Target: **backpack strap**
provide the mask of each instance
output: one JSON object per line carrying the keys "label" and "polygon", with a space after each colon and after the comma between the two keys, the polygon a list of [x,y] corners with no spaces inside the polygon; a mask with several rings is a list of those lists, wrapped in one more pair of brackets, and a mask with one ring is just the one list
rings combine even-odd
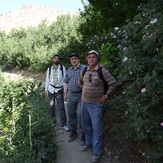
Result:
{"label": "backpack strap", "polygon": [[50,79],[51,69],[51,65],[49,68],[49,81]]}
{"label": "backpack strap", "polygon": [[99,67],[97,71],[98,73],[99,78],[103,80],[104,83],[104,81],[102,71],[102,67]]}
{"label": "backpack strap", "polygon": [[63,71],[63,65],[60,65],[60,69],[62,72],[62,78],[64,76]]}
{"label": "backpack strap", "polygon": [[103,77],[102,70],[103,67],[99,67],[97,71],[98,73],[99,78],[103,81],[104,85],[104,94],[107,92],[108,86],[107,82],[105,81]]}
{"label": "backpack strap", "polygon": [[83,76],[84,76],[87,71],[87,67],[85,67],[82,72]]}

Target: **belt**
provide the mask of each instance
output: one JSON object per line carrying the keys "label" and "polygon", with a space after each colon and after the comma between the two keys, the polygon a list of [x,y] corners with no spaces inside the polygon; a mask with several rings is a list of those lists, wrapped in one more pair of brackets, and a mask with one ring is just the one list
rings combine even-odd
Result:
{"label": "belt", "polygon": [[50,84],[52,87],[57,88],[63,88],[63,86],[58,87],[51,84]]}
{"label": "belt", "polygon": [[83,90],[75,92],[70,92],[76,94],[77,93],[81,93],[82,91]]}

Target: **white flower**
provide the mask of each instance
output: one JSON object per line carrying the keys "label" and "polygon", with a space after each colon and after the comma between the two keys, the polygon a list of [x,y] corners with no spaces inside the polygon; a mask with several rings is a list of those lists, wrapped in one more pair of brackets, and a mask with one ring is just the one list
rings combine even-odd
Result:
{"label": "white flower", "polygon": [[120,48],[121,46],[122,45],[118,45],[117,48]]}
{"label": "white flower", "polygon": [[156,18],[152,20],[151,19],[150,23],[153,24],[157,22],[157,18]]}
{"label": "white flower", "polygon": [[153,37],[153,34],[149,34],[151,35],[148,35],[148,39],[149,38]]}
{"label": "white flower", "polygon": [[123,62],[128,60],[128,57],[124,57]]}
{"label": "white flower", "polygon": [[117,30],[120,28],[118,27],[113,28],[116,30]]}
{"label": "white flower", "polygon": [[145,25],[145,29],[148,29],[146,28],[150,27],[149,23],[146,27]]}
{"label": "white flower", "polygon": [[142,88],[141,91],[141,93],[145,93],[146,92],[146,88]]}
{"label": "white flower", "polygon": [[128,113],[128,111],[124,111],[126,112],[123,114],[127,115]]}
{"label": "white flower", "polygon": [[113,36],[113,33],[109,34],[112,36]]}
{"label": "white flower", "polygon": [[114,35],[113,38],[116,38],[116,35]]}
{"label": "white flower", "polygon": [[135,20],[134,24],[138,24],[140,22],[136,21]]}

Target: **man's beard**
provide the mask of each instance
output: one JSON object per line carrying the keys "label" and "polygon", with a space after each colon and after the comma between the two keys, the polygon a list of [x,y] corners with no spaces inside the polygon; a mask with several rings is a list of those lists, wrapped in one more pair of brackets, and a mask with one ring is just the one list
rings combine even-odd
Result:
{"label": "man's beard", "polygon": [[54,62],[55,65],[59,65],[59,62]]}

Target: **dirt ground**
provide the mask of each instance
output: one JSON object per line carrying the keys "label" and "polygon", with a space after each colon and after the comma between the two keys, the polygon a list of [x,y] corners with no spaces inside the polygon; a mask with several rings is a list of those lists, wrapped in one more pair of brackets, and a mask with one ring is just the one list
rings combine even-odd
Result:
{"label": "dirt ground", "polygon": [[55,139],[57,144],[59,147],[57,162],[58,163],[91,163],[92,150],[85,152],[81,152],[80,149],[81,148],[80,143],[80,132],[78,129],[78,135],[77,139],[72,142],[69,142],[67,141],[70,134],[69,132],[63,131],[61,128],[56,135]]}
{"label": "dirt ground", "polygon": [[[78,136],[73,142],[68,142],[68,138],[70,134],[70,132],[67,132],[65,131],[60,127],[58,115],[57,118],[57,124],[56,128],[57,130],[55,136],[55,140],[59,148],[58,154],[57,163],[91,163],[92,155],[92,150],[91,150],[84,152],[83,152],[80,150],[81,148],[80,142],[81,138],[81,132],[78,128],[77,132]],[[102,161],[101,159],[100,163],[111,163],[107,161],[103,155]],[[65,105],[66,107],[66,102]]]}

